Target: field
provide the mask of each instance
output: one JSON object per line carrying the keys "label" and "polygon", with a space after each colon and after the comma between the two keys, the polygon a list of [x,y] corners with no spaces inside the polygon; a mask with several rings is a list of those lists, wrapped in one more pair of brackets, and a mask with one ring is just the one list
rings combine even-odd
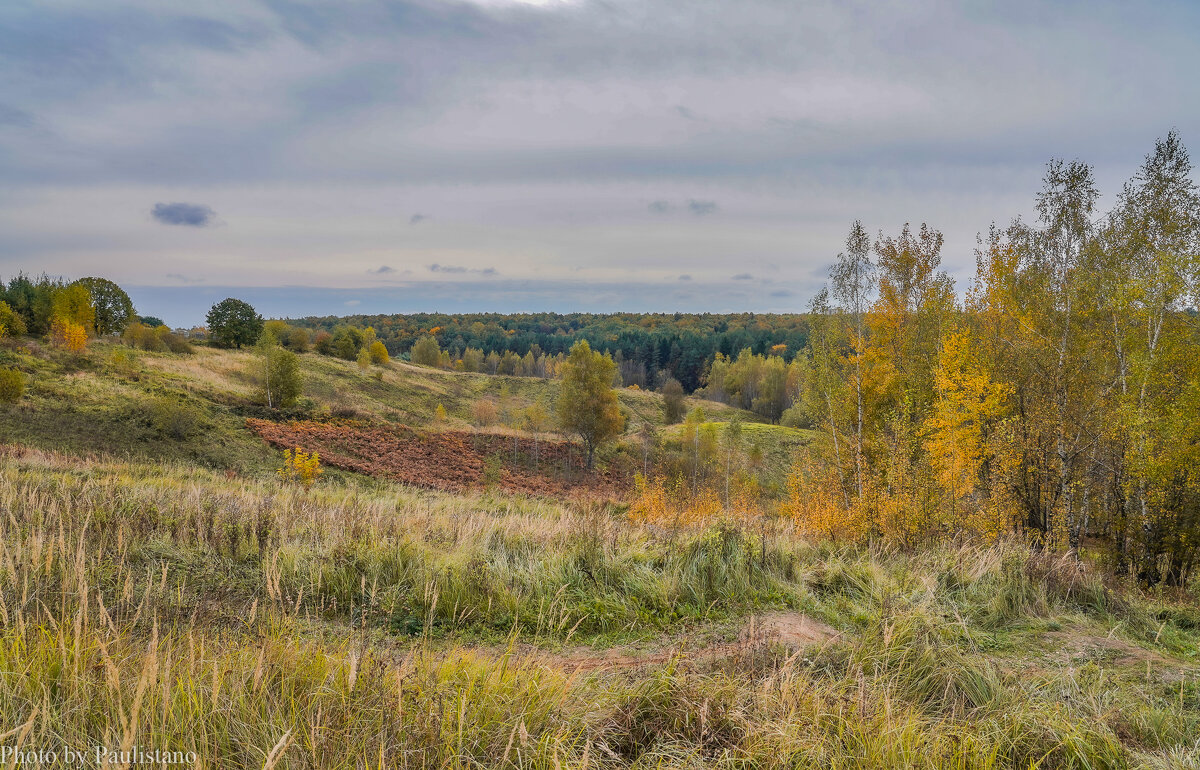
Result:
{"label": "field", "polygon": [[[199,768],[481,767],[1200,768],[1200,597],[1181,589],[1145,590],[1109,579],[1077,559],[1002,541],[991,548],[956,542],[917,550],[812,542],[779,515],[752,522],[733,514],[695,527],[636,521],[627,507],[629,475],[642,464],[633,428],[588,476],[560,438],[539,436],[535,466],[531,435],[510,428],[471,428],[471,404],[486,396],[513,410],[553,397],[555,383],[437,372],[396,364],[376,377],[341,362],[304,355],[305,400],[295,412],[273,420],[253,403],[247,353],[129,354],[117,346],[96,345],[84,360],[10,348],[1,355],[33,375],[30,392],[0,425],[0,733],[4,744],[28,749],[61,745],[192,752]],[[309,490],[276,478],[281,447],[297,443],[327,451],[331,469]],[[746,439],[762,443],[765,472],[778,475],[808,434],[775,426],[747,424]],[[665,452],[680,442],[681,426],[663,426],[654,394],[622,392],[623,407],[656,425]],[[730,413],[718,405],[704,404],[711,419]],[[431,417],[438,403],[449,413],[443,425]]]}

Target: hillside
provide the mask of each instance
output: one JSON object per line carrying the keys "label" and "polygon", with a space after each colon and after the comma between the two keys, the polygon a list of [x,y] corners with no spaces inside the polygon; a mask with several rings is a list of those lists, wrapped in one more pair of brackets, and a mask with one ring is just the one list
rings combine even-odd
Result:
{"label": "hillside", "polygon": [[[555,380],[449,372],[396,361],[364,372],[356,364],[313,353],[301,355],[303,394],[300,405],[284,415],[268,413],[255,398],[254,353],[197,346],[193,355],[137,351],[123,345],[97,342],[80,358],[32,343],[0,349],[0,366],[14,366],[27,374],[30,383],[27,395],[0,426],[0,442],[13,442],[51,450],[146,458],[187,460],[207,467],[247,473],[273,472],[278,456],[247,427],[247,418],[357,421],[365,425],[401,425],[420,428],[507,434],[521,431],[506,426],[520,411],[537,403],[552,416],[558,384]],[[623,388],[618,393],[626,419],[627,444],[634,443],[633,433],[644,423],[664,428],[660,395]],[[483,399],[495,405],[495,423],[478,428],[472,408]],[[734,413],[725,405],[688,398],[689,406],[701,405],[714,418]],[[437,406],[445,408],[447,421],[434,424]],[[758,419],[742,411],[743,420]]]}
{"label": "hillside", "polygon": [[[781,507],[657,519],[631,481],[643,467],[640,421],[656,429],[655,466],[685,472],[702,435],[721,452],[728,407],[693,400],[707,418],[689,425],[663,425],[658,395],[623,389],[628,432],[586,472],[577,449],[548,433],[474,424],[479,401],[493,402],[497,419],[555,399],[556,381],[447,372],[398,363],[367,369],[316,354],[301,355],[305,391],[297,408],[279,414],[256,405],[252,353],[199,348],[194,355],[147,353],[95,342],[83,358],[20,343],[3,349],[0,362],[30,374],[30,390],[0,423],[0,668],[0,713],[20,728],[22,744],[111,742],[195,753],[198,766],[260,768],[272,753],[287,767],[505,766],[530,767],[1136,768],[1150,770],[1198,766],[1200,750],[1200,597],[1182,590],[1147,593],[1074,559],[1002,539],[993,546],[946,542],[910,549],[813,541]],[[813,435],[743,418],[741,440],[766,497],[783,495],[787,474]],[[282,447],[319,448],[327,471],[309,490],[276,477]]]}
{"label": "hillside", "polygon": [[940,547],[909,554],[814,545],[777,525],[760,537],[729,526],[669,534],[630,522],[614,511],[490,493],[453,495],[388,486],[320,485],[307,493],[274,480],[240,480],[182,463],[120,463],[9,447],[0,452],[0,541],[6,566],[0,573],[0,709],[28,747],[54,741],[84,745],[104,735],[116,743],[194,752],[201,766],[257,767],[275,750],[288,767],[432,766],[617,767],[627,766],[905,768],[1194,768],[1200,731],[1200,621],[1194,597],[1144,597],[1106,584],[1070,557],[1032,553],[1020,547]]}

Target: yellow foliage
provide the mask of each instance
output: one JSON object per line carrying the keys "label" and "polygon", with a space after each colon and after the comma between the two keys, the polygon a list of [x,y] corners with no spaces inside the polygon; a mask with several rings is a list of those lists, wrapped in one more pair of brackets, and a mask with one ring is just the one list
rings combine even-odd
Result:
{"label": "yellow foliage", "polygon": [[705,526],[725,516],[726,512],[717,493],[711,490],[702,490],[693,496],[680,478],[670,483],[661,478],[648,480],[639,474],[636,478],[638,496],[631,505],[629,514],[631,521],[675,528],[682,526]]}
{"label": "yellow foliage", "polygon": [[435,419],[439,422],[445,422],[447,419],[447,413],[443,405],[439,403],[436,408],[435,413]]}
{"label": "yellow foliage", "polygon": [[838,492],[841,483],[835,472],[827,471],[821,473],[814,468],[797,465],[789,475],[787,483],[788,497],[781,508],[782,512],[791,518],[802,533],[820,539],[859,541],[868,533],[867,517],[862,515],[856,504],[848,506]]}
{"label": "yellow foliage", "polygon": [[987,370],[972,354],[973,344],[971,334],[966,331],[954,331],[944,336],[940,361],[935,374],[937,394],[934,410],[927,422],[925,445],[936,473],[937,480],[954,501],[971,498],[982,481],[981,472],[987,453],[988,430],[1003,413],[1005,401],[1012,391],[1009,385],[992,381]]}
{"label": "yellow foliage", "polygon": [[305,453],[301,448],[297,447],[293,450],[285,450],[283,466],[277,472],[284,481],[300,483],[307,490],[323,472],[317,452]]}
{"label": "yellow foliage", "polygon": [[52,343],[73,353],[80,353],[86,348],[88,337],[87,330],[83,325],[62,317],[56,317],[52,322],[49,336]]}
{"label": "yellow foliage", "polygon": [[384,365],[388,363],[390,359],[386,346],[381,342],[377,340],[372,342],[368,349],[371,362],[377,365]]}

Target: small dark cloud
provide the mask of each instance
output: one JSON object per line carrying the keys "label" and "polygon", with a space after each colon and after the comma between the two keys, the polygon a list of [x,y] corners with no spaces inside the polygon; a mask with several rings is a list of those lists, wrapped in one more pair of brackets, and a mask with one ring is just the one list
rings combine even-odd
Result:
{"label": "small dark cloud", "polygon": [[714,201],[707,201],[691,199],[687,203],[688,208],[692,214],[699,216],[709,215],[718,211],[718,204]]}
{"label": "small dark cloud", "polygon": [[461,266],[434,264],[428,265],[428,270],[433,273],[450,274],[463,274],[470,273],[490,276],[497,275],[498,271],[493,267],[481,268],[468,268]]}
{"label": "small dark cloud", "polygon": [[651,213],[658,214],[663,214],[668,213],[671,209],[671,204],[665,200],[657,200],[652,202],[648,205],[648,209]]}
{"label": "small dark cloud", "polygon": [[156,203],[151,215],[158,221],[165,224],[198,227],[204,227],[211,223],[216,213],[208,206],[199,204],[177,203]]}
{"label": "small dark cloud", "polygon": [[697,120],[699,119],[693,111],[686,107],[678,104],[674,109],[675,112],[682,117],[688,120]]}
{"label": "small dark cloud", "polygon": [[382,265],[376,269],[367,269],[368,274],[382,275],[394,273],[396,272],[395,268],[387,265]]}
{"label": "small dark cloud", "polygon": [[429,218],[428,216],[420,213],[414,213],[409,220],[409,225],[415,225],[428,220]]}
{"label": "small dark cloud", "polygon": [[748,273],[740,273],[732,276],[731,280],[743,281],[744,280],[753,280],[753,276]]}
{"label": "small dark cloud", "polygon": [[678,276],[678,281],[692,281],[692,276],[688,274],[683,274]]}
{"label": "small dark cloud", "polygon": [[172,273],[170,274],[166,274],[166,278],[178,281],[187,284],[194,284],[203,282],[203,279],[197,278],[193,278],[177,273]]}
{"label": "small dark cloud", "polygon": [[779,289],[781,290],[776,290],[769,293],[769,297],[782,298],[789,298],[795,296],[795,293],[793,291],[786,289]]}

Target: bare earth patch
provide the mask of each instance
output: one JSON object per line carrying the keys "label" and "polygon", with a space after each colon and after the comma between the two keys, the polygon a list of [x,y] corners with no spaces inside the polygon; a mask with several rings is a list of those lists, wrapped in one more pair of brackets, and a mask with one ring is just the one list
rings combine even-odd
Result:
{"label": "bare earth patch", "polygon": [[835,628],[799,612],[777,611],[747,618],[740,630],[736,642],[715,644],[688,637],[677,640],[669,646],[659,646],[641,650],[628,647],[617,647],[601,652],[585,647],[567,648],[557,654],[531,648],[521,650],[522,655],[555,666],[582,671],[631,669],[664,664],[677,657],[684,663],[708,662],[747,653],[771,644],[778,644],[792,652],[809,647],[819,647],[839,640],[841,635]]}

